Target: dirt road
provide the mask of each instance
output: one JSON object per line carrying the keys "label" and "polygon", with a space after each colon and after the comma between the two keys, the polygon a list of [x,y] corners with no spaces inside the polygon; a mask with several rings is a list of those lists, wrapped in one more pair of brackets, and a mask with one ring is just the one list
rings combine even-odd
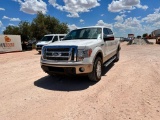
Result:
{"label": "dirt road", "polygon": [[111,65],[105,69],[102,79],[97,83],[91,82],[85,77],[75,77],[71,78],[59,77],[51,77],[42,71],[39,64],[40,56],[35,50],[31,51],[23,52],[0,54],[0,120],[123,120],[127,119],[136,120],[160,120],[160,45],[127,45],[125,42],[121,44],[121,56],[120,61]]}

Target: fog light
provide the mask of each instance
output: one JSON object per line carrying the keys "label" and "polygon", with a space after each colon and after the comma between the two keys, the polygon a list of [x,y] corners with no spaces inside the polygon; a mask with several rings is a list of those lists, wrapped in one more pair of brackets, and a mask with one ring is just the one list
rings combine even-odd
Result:
{"label": "fog light", "polygon": [[86,70],[82,67],[80,67],[79,70],[80,72],[84,72]]}

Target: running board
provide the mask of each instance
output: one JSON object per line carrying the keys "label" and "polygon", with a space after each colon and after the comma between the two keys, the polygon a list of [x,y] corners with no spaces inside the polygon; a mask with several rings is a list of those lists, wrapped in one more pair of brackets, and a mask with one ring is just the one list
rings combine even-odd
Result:
{"label": "running board", "polygon": [[103,65],[106,67],[116,59],[116,56],[115,56],[112,58]]}

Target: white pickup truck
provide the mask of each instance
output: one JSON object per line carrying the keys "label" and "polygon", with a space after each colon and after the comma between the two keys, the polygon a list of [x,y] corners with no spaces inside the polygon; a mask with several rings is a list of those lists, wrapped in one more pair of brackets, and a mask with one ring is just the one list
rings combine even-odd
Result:
{"label": "white pickup truck", "polygon": [[41,50],[43,46],[51,43],[56,41],[60,41],[65,35],[66,37],[66,34],[46,34],[48,35],[44,35],[44,36],[36,45],[36,49],[40,54],[41,52]]}
{"label": "white pickup truck", "polygon": [[81,28],[73,30],[64,37],[62,41],[59,41],[43,46],[42,50],[41,59],[41,68],[42,68],[44,72],[48,73],[50,75],[64,74],[71,75],[76,75],[81,74],[88,75],[89,79],[93,81],[99,81],[101,78],[103,67],[109,65],[111,62],[120,60],[119,59],[120,44],[119,40],[114,39],[114,36],[112,31],[108,28],[100,26],[92,26],[94,27],[89,27]]}

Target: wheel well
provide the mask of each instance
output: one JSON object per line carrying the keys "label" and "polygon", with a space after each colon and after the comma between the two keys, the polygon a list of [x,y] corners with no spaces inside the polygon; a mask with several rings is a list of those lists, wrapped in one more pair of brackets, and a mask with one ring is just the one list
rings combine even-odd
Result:
{"label": "wheel well", "polygon": [[101,52],[98,52],[98,53],[95,58],[94,60],[98,57],[100,57],[103,63],[103,56]]}

